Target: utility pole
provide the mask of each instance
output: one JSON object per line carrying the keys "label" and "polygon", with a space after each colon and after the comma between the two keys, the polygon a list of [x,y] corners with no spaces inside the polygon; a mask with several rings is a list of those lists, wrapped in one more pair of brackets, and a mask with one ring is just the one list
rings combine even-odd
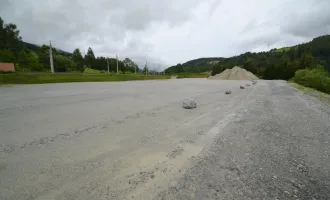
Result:
{"label": "utility pole", "polygon": [[53,60],[52,50],[51,41],[50,42],[50,47],[49,52],[50,62],[51,72],[54,73],[54,69]]}
{"label": "utility pole", "polygon": [[107,63],[108,73],[109,75],[109,62],[107,57]]}
{"label": "utility pole", "polygon": [[86,53],[84,48],[84,50],[83,54],[84,52],[83,57],[83,63],[85,69],[86,67]]}
{"label": "utility pole", "polygon": [[118,57],[116,53],[116,58],[117,70],[117,75],[118,73]]}
{"label": "utility pole", "polygon": [[147,61],[146,62],[146,76],[148,73]]}

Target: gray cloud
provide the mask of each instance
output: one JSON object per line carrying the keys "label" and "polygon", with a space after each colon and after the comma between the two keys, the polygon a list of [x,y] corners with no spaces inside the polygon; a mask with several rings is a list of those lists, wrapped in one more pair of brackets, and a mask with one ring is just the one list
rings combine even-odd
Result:
{"label": "gray cloud", "polygon": [[117,25],[122,26],[130,30],[142,30],[148,27],[151,23],[156,22],[167,22],[172,25],[179,25],[192,17],[190,13],[190,9],[195,7],[201,0],[181,1],[179,2],[175,0],[160,1],[142,0],[138,1],[138,2],[130,0],[115,0],[113,1],[103,1],[102,6],[104,8],[108,8],[108,10],[115,13],[111,18],[110,22]]}
{"label": "gray cloud", "polygon": [[330,4],[329,0],[290,0],[274,1],[252,0],[171,0],[164,1],[144,0],[99,0],[95,1],[81,0],[59,0],[55,1],[35,0],[0,0],[0,15],[5,21],[17,24],[25,41],[41,44],[48,43],[51,39],[55,47],[70,51],[77,47],[83,50],[91,46],[97,56],[115,56],[135,58],[137,62],[143,66],[144,61],[149,59],[153,66],[165,66],[182,62],[198,57],[215,56],[230,56],[249,51],[266,50],[270,46],[271,48],[285,46],[307,41],[316,36],[330,32],[330,15],[328,11]]}
{"label": "gray cloud", "polygon": [[285,33],[292,34],[293,36],[309,38],[318,36],[324,34],[330,34],[330,14],[329,10],[330,6],[330,2],[321,0],[313,4],[313,7],[304,12],[293,12],[288,14],[285,18],[291,20],[286,20],[284,24],[281,27],[281,31]]}
{"label": "gray cloud", "polygon": [[249,51],[257,50],[269,50],[269,48],[277,48],[285,46],[294,45],[298,43],[309,41],[314,37],[330,33],[330,14],[328,11],[330,4],[329,0],[319,0],[321,1],[309,0],[302,1],[294,0],[289,0],[269,9],[268,15],[262,18],[254,18],[246,24],[240,33],[246,35],[247,37],[242,36],[243,40],[238,45],[239,47]]}
{"label": "gray cloud", "polygon": [[[4,15],[4,19],[8,22],[16,23],[21,31],[24,40],[40,44],[48,43],[51,39],[54,44],[65,50],[72,51],[75,47],[86,48],[90,46],[98,53],[105,55],[113,55],[116,53],[127,53],[131,55],[133,50],[138,56],[151,50],[153,45],[149,42],[143,41],[148,35],[142,34],[154,23],[167,23],[172,27],[176,27],[191,19],[191,10],[199,4],[200,0],[183,1],[177,4],[175,0],[163,1],[140,0],[139,2],[132,0],[100,0],[96,3],[86,0],[71,0],[69,1],[61,0],[50,3],[42,0],[31,1],[13,0],[5,0],[0,2],[0,10]],[[134,37],[127,37],[133,33]],[[13,10],[18,11],[13,14]]]}

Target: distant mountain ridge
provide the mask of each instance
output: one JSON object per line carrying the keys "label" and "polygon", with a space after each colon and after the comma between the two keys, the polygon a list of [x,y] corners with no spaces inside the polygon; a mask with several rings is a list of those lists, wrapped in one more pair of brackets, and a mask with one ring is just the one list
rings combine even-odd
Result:
{"label": "distant mountain ridge", "polygon": [[202,72],[211,71],[215,63],[221,62],[227,58],[219,57],[211,57],[209,58],[200,58],[188,61],[182,64],[178,64],[174,66],[172,66],[166,69],[166,73],[180,73],[185,72],[198,73]]}
{"label": "distant mountain ridge", "polygon": [[278,49],[273,49],[267,52],[262,52],[254,53],[248,52],[235,56],[227,58],[220,57],[200,58],[188,61],[182,64],[178,64],[170,67],[166,69],[166,72],[170,74],[177,73],[197,73],[211,71],[213,67],[217,62],[225,68],[231,68],[235,66],[243,66],[246,61],[249,60],[253,66],[261,71],[265,70],[265,68],[271,64],[278,64],[283,56],[287,58],[292,61],[293,60],[300,59],[304,52],[308,52],[312,54],[316,63],[321,65],[330,72],[330,35],[325,35],[318,37],[314,38],[312,41],[290,47],[285,47]]}

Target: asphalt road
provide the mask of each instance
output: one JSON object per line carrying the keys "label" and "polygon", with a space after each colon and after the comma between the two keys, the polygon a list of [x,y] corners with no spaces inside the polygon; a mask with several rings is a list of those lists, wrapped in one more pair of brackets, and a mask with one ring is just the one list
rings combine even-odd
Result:
{"label": "asphalt road", "polygon": [[[242,90],[238,88],[250,81],[220,81],[200,79],[183,79],[178,80],[145,81],[108,83],[86,83],[4,86],[0,87],[0,199],[48,199],[204,199],[330,199],[330,106],[291,88],[285,81],[261,81]],[[180,103],[185,98],[194,98],[197,102],[197,108],[190,110],[182,109]],[[231,95],[223,94],[228,89],[232,91]]]}

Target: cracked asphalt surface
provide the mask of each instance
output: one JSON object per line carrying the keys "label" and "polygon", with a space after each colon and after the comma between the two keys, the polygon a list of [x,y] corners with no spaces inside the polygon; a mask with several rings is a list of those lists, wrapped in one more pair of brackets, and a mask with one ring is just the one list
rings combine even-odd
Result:
{"label": "cracked asphalt surface", "polygon": [[[238,86],[245,85],[250,81],[220,81],[201,79],[182,79],[178,80],[144,81],[109,83],[85,83],[5,86],[0,88],[0,199],[169,199],[330,199],[330,106],[293,88],[286,81],[261,81],[242,90]],[[197,108],[190,110],[182,109],[180,103],[184,98],[194,98],[197,102]],[[233,94],[225,95],[226,90],[231,90]]]}

